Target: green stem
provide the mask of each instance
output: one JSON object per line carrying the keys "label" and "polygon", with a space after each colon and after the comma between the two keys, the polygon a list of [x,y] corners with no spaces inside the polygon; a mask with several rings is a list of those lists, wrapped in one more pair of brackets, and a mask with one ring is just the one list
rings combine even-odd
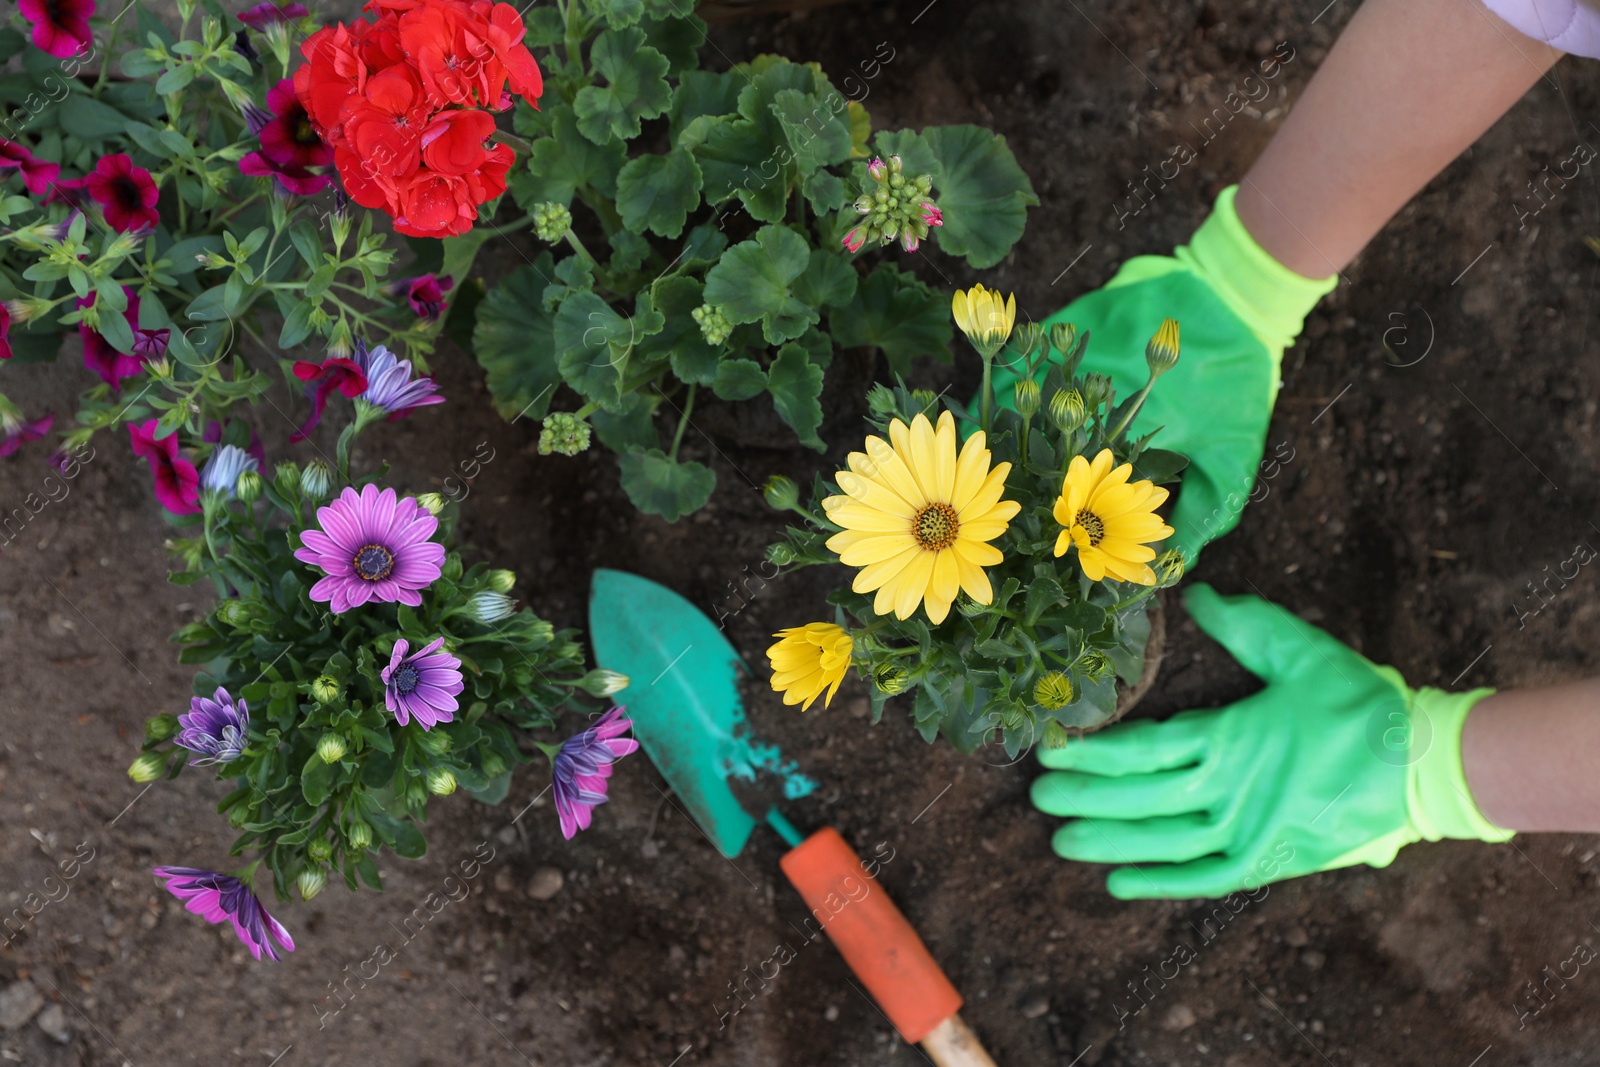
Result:
{"label": "green stem", "polygon": [[987,437],[991,423],[991,411],[993,394],[992,383],[992,373],[993,353],[983,357],[983,373],[981,391],[982,399],[980,424]]}
{"label": "green stem", "polygon": [[692,411],[697,386],[691,382],[688,393],[683,413],[672,443],[669,459],[675,462],[679,447]]}
{"label": "green stem", "polygon": [[494,131],[494,136],[497,142],[508,145],[518,152],[524,154],[528,153],[531,149],[531,144],[527,140],[506,131],[498,129]]}
{"label": "green stem", "polygon": [[1129,409],[1117,426],[1106,438],[1108,444],[1118,438],[1130,423],[1141,407],[1145,399],[1155,383],[1157,376],[1152,374],[1136,397]]}
{"label": "green stem", "polygon": [[106,43],[105,53],[102,57],[101,69],[91,93],[97,98],[107,78],[111,64],[108,57],[114,53],[115,45],[120,34],[121,25],[119,20],[112,23],[110,34]]}
{"label": "green stem", "polygon": [[569,226],[563,237],[574,250],[596,270],[600,265]]}

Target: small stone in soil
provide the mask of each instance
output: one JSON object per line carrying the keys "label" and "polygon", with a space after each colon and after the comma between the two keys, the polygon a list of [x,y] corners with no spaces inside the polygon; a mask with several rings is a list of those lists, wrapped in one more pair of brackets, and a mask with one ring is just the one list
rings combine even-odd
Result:
{"label": "small stone in soil", "polygon": [[832,1022],[837,1020],[840,1014],[837,1006],[831,1004],[826,1007],[824,1014],[825,1021]]}
{"label": "small stone in soil", "polygon": [[6,987],[0,994],[0,1027],[9,1030],[18,1028],[26,1024],[44,1006],[44,998],[28,980],[19,980]]}
{"label": "small stone in soil", "polygon": [[543,901],[552,899],[562,889],[564,882],[564,877],[558,869],[551,867],[542,867],[535,872],[528,887],[528,895],[534,899]]}
{"label": "small stone in soil", "polygon": [[1303,966],[1311,970],[1318,970],[1322,968],[1326,961],[1326,955],[1319,951],[1313,950],[1309,950],[1301,954],[1300,960]]}
{"label": "small stone in soil", "polygon": [[1308,932],[1302,926],[1293,926],[1285,933],[1284,940],[1287,945],[1297,948],[1306,946],[1309,942]]}
{"label": "small stone in soil", "polygon": [[1166,1014],[1162,1020],[1161,1025],[1163,1029],[1174,1032],[1186,1029],[1194,1025],[1198,1019],[1195,1012],[1185,1004],[1180,1003],[1173,1006]]}
{"label": "small stone in soil", "polygon": [[1050,1007],[1048,998],[1043,995],[1039,995],[1023,1003],[1021,1010],[1023,1017],[1030,1020],[1040,1018],[1048,1012]]}
{"label": "small stone in soil", "polygon": [[640,850],[643,857],[647,859],[655,859],[659,854],[659,848],[655,842],[647,839],[641,846]]}
{"label": "small stone in soil", "polygon": [[63,1009],[57,1004],[50,1004],[37,1016],[36,1023],[44,1033],[59,1044],[68,1044],[73,1036],[69,1021]]}

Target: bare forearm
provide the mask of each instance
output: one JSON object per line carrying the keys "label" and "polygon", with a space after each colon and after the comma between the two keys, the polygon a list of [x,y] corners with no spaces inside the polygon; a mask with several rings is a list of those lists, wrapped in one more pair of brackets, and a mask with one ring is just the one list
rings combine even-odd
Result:
{"label": "bare forearm", "polygon": [[1486,818],[1500,826],[1521,831],[1600,832],[1600,678],[1548,687],[1495,693],[1472,707],[1461,734],[1463,766],[1472,797]]}
{"label": "bare forearm", "polygon": [[1559,59],[1562,53],[1517,32],[1475,0],[1365,0],[1266,149],[1241,182],[1235,208],[1249,233],[1276,259],[1301,275],[1322,279],[1341,270],[1410,199],[1497,120]]}

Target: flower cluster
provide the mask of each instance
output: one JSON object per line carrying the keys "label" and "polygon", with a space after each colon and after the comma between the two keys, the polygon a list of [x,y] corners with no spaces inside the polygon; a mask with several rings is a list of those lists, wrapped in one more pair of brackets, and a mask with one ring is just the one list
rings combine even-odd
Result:
{"label": "flower cluster", "polygon": [[322,28],[300,47],[307,62],[295,71],[294,88],[314,130],[333,148],[333,161],[351,197],[362,206],[387,210],[401,234],[430,238],[465,233],[477,218],[478,206],[500,195],[515,154],[508,145],[485,146],[496,127],[493,112],[509,109],[514,94],[533,104],[543,91],[542,74],[525,44],[523,20],[514,5],[483,0],[369,0],[364,9],[378,18]]}
{"label": "flower cluster", "polygon": [[854,203],[855,212],[866,217],[840,240],[849,252],[857,252],[869,242],[886,244],[898,236],[905,251],[915,252],[931,228],[943,225],[943,214],[931,198],[932,176],[924,175],[911,179],[902,173],[902,159],[897,155],[890,155],[887,161],[874,157],[867,166],[867,174],[876,184],[876,188],[860,196]]}
{"label": "flower cluster", "polygon": [[[1130,682],[1139,676],[1149,594],[1181,578],[1181,557],[1152,547],[1174,532],[1155,511],[1170,495],[1150,478],[1133,479],[1135,463],[1169,481],[1185,460],[1125,438],[1126,429],[1155,380],[1178,361],[1178,324],[1166,319],[1145,350],[1150,375],[1143,391],[1114,410],[1108,380],[1072,377],[1086,342],[1071,326],[1014,328],[1015,301],[977,286],[952,300],[952,316],[984,362],[984,394],[977,425],[959,448],[955,411],[929,419],[934,396],[877,387],[867,400],[888,438],[872,435],[818,494],[817,511],[801,505],[792,483],[768,486],[768,502],[808,519],[769,555],[782,565],[838,562],[857,569],[850,588],[828,598],[842,609],[837,620],[781,630],[769,652],[772,686],[788,704],[808,705],[826,691],[829,701],[853,664],[870,683],[876,712],[887,697],[915,688],[915,721],[929,739],[943,730],[961,748],[998,729],[1008,749],[1108,722],[1117,708],[1111,668]],[[1022,374],[1008,409],[992,413],[990,363],[1014,339]],[[1044,389],[1051,389],[1050,422],[1036,423]],[[847,614],[864,624],[852,630]]]}
{"label": "flower cluster", "polygon": [[334,151],[323,139],[315,128],[290,79],[283,79],[268,91],[266,112],[253,107],[246,111],[246,120],[259,141],[259,149],[242,157],[239,164],[241,172],[249,176],[272,177],[284,193],[310,196],[319,193],[331,182],[331,177],[310,168],[325,167],[334,162]]}

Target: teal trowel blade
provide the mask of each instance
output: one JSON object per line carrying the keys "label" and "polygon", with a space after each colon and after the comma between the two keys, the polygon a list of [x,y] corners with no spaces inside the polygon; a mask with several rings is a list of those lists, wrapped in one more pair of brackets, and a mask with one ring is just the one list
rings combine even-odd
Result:
{"label": "teal trowel blade", "polygon": [[590,635],[598,666],[629,675],[631,685],[614,696],[616,703],[626,705],[636,738],[703,831],[727,858],[738,856],[757,822],[770,813],[745,809],[730,786],[729,778],[751,783],[776,776],[787,799],[807,795],[816,787],[774,748],[750,736],[738,687],[739,673],[749,669],[715,624],[691,603],[668,588],[630,573],[600,568],[593,575],[589,613]]}

